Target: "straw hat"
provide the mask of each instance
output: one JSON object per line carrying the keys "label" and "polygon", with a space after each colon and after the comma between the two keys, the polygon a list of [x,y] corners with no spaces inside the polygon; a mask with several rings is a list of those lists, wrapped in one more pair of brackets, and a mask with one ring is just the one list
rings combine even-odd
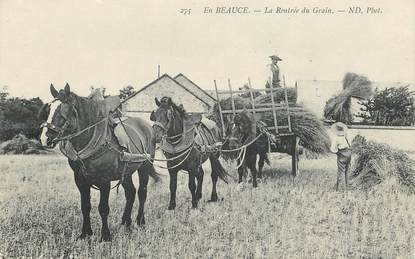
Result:
{"label": "straw hat", "polygon": [[331,127],[331,128],[335,135],[340,136],[345,136],[348,130],[348,128],[344,123],[340,122],[338,122],[334,123]]}
{"label": "straw hat", "polygon": [[282,61],[282,59],[276,55],[273,55],[269,56],[272,60]]}

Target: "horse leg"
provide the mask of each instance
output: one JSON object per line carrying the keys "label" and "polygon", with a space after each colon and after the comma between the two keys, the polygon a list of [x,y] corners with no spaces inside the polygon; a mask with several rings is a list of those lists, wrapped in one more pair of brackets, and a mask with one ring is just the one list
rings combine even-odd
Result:
{"label": "horse leg", "polygon": [[108,205],[110,189],[110,182],[108,181],[109,182],[104,182],[100,184],[100,198],[99,207],[98,207],[102,222],[101,235],[101,241],[111,241],[111,236],[110,231],[108,225],[109,203]]}
{"label": "horse leg", "polygon": [[257,177],[260,179],[262,179],[262,171],[264,166],[264,162],[266,158],[266,153],[262,153],[258,154],[260,155],[258,163],[258,172]]}
{"label": "horse leg", "polygon": [[199,201],[202,197],[202,188],[204,175],[204,171],[201,165],[199,168],[199,172],[196,177],[197,179],[196,197]]}
{"label": "horse leg", "polygon": [[149,179],[149,175],[153,173],[155,174],[154,168],[151,164],[147,163],[145,163],[141,169],[140,167],[139,180],[139,187],[138,191],[139,205],[139,209],[137,217],[137,224],[140,226],[145,224],[144,209],[145,203],[147,196],[147,187]]}
{"label": "horse leg", "polygon": [[252,176],[253,187],[256,188],[257,186],[257,178],[256,161],[256,154],[252,155],[247,158],[247,165],[251,172]]}
{"label": "horse leg", "polygon": [[[245,169],[245,164],[242,164],[238,169],[237,167],[238,172],[239,180],[238,178],[238,183],[241,183],[243,181],[243,177]],[[238,166],[241,163],[241,159],[238,159],[237,162]]]}
{"label": "horse leg", "polygon": [[[216,187],[219,175],[218,174],[213,166],[212,167],[211,165],[211,170],[212,188],[211,197],[210,201],[212,202],[216,202],[218,199],[217,190],[216,192]],[[210,164],[212,165],[212,163]]]}
{"label": "horse leg", "polygon": [[197,208],[198,200],[196,194],[196,185],[195,176],[198,171],[198,169],[194,170],[192,170],[188,171],[189,178],[188,183],[188,187],[191,193],[192,199],[192,208]]}
{"label": "horse leg", "polygon": [[86,183],[84,179],[79,173],[75,172],[75,181],[80,193],[81,199],[81,208],[83,217],[83,221],[81,235],[77,238],[82,239],[83,239],[93,234],[90,221],[90,212],[91,208],[90,195],[90,186]]}
{"label": "horse leg", "polygon": [[132,181],[132,175],[128,175],[124,180],[122,184],[123,188],[124,188],[126,200],[126,203],[124,211],[122,218],[122,225],[127,225],[125,226],[130,227],[132,221],[131,220],[131,213],[135,198],[136,189]]}
{"label": "horse leg", "polygon": [[170,210],[174,210],[176,206],[176,198],[177,180],[177,176],[178,170],[172,169],[174,170],[169,170],[170,180],[170,201],[168,209]]}

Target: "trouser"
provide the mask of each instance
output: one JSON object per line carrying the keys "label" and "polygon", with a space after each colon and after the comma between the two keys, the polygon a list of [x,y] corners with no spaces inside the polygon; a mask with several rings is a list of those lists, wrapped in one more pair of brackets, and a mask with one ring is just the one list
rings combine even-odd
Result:
{"label": "trouser", "polygon": [[342,176],[344,175],[346,188],[347,188],[348,184],[348,175],[350,167],[351,159],[351,152],[349,148],[344,149],[340,150],[337,153],[337,168],[338,166],[337,179],[336,188],[338,191],[340,181]]}

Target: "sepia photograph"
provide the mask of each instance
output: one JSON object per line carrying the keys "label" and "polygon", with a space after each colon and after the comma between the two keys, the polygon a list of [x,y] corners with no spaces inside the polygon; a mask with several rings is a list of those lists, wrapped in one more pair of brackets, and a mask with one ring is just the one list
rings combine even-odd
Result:
{"label": "sepia photograph", "polygon": [[341,0],[337,1],[307,0],[212,1],[162,0],[145,1],[127,0],[0,0],[0,258],[351,258],[415,258],[415,2],[411,0]]}

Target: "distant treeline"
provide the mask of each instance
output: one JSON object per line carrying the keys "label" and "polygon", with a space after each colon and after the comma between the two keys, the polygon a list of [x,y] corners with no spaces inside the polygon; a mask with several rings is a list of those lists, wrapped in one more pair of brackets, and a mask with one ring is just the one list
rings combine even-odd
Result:
{"label": "distant treeline", "polygon": [[20,133],[24,135],[29,138],[38,139],[40,134],[38,117],[38,113],[43,104],[42,100],[39,98],[24,99],[24,98],[11,97],[8,93],[4,91],[0,93],[0,141],[3,141],[11,139],[15,136]]}

